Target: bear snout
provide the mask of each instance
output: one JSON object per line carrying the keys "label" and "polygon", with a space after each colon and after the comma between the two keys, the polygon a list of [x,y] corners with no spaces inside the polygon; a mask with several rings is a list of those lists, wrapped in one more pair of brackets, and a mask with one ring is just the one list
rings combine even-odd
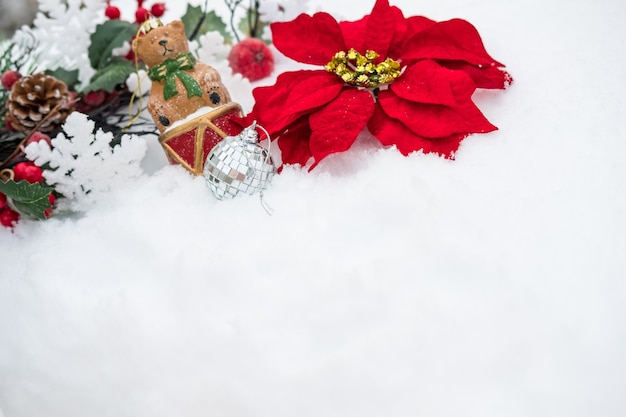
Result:
{"label": "bear snout", "polygon": [[167,46],[168,41],[165,39],[163,39],[159,41],[158,44],[164,48],[163,55],[164,57],[168,52],[172,52],[174,51],[173,49],[169,49]]}

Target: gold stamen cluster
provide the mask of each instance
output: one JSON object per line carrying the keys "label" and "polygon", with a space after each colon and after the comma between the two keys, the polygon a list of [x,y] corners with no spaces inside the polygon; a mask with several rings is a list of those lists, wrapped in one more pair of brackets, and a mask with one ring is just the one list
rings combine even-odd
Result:
{"label": "gold stamen cluster", "polygon": [[375,88],[382,84],[386,84],[390,83],[398,77],[401,73],[400,63],[390,58],[388,58],[377,64],[373,63],[379,56],[375,51],[369,50],[363,55],[351,48],[348,52],[343,51],[337,52],[329,63],[325,65],[325,70],[338,76],[347,84],[360,87]]}

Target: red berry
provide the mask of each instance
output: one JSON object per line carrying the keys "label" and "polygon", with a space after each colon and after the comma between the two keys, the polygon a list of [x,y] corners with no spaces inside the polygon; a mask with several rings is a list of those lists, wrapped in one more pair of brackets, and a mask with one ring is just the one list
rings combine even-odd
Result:
{"label": "red berry", "polygon": [[49,203],[50,201],[51,207],[50,207],[44,211],[44,213],[45,217],[48,218],[51,216],[56,199],[55,195],[51,193],[48,198]]}
{"label": "red berry", "polygon": [[120,9],[116,6],[108,5],[106,9],[105,8],[105,13],[106,17],[112,20],[119,19],[121,15]]}
{"label": "red berry", "polygon": [[20,214],[15,211],[9,208],[10,207],[5,207],[4,209],[0,210],[0,224],[1,224],[6,227],[13,227],[15,223],[19,220]]}
{"label": "red berry", "polygon": [[234,73],[240,73],[251,81],[257,81],[270,75],[274,69],[274,58],[270,49],[262,40],[255,38],[248,38],[237,43],[231,50],[228,56],[230,66]]}
{"label": "red berry", "polygon": [[150,13],[152,13],[152,16],[157,17],[162,17],[165,12],[165,3],[154,3],[150,9]]}
{"label": "red berry", "polygon": [[7,198],[5,194],[1,193],[0,194],[0,210],[4,209],[7,205]]}
{"label": "red berry", "polygon": [[156,17],[161,17],[165,13],[166,9],[165,3],[156,3],[152,5],[151,10],[151,14]]}
{"label": "red berry", "polygon": [[138,8],[135,13],[137,23],[142,23],[149,19],[150,15],[150,12],[146,9],[142,7],[138,7]]}
{"label": "red berry", "polygon": [[49,145],[51,144],[51,138],[47,134],[37,131],[30,136],[26,142],[26,146],[30,145],[29,144],[38,142],[43,140],[44,141]]}
{"label": "red berry", "polygon": [[87,92],[83,97],[83,101],[88,105],[94,107],[100,106],[105,100],[107,96],[106,91],[102,90],[98,90],[94,91]]}
{"label": "red berry", "polygon": [[129,61],[134,62],[136,57],[134,52],[132,48],[126,55],[124,58]]}
{"label": "red berry", "polygon": [[9,90],[10,90],[15,83],[22,77],[20,73],[16,71],[12,70],[8,70],[3,73],[0,80],[2,85],[4,89]]}
{"label": "red berry", "polygon": [[43,172],[41,168],[37,166],[32,162],[21,162],[17,164],[13,167],[15,181],[25,180],[32,184],[35,183],[39,183],[43,181]]}

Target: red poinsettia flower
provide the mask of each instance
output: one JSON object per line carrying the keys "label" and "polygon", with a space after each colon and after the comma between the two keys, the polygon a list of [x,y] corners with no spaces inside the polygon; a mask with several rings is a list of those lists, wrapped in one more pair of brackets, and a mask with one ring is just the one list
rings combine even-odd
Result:
{"label": "red poinsettia flower", "polygon": [[274,46],[285,55],[301,63],[324,66],[318,70],[300,70],[281,74],[273,86],[254,89],[255,106],[246,120],[255,120],[277,139],[284,163],[305,165],[313,158],[313,169],[326,155],[348,150],[365,127],[384,145],[394,145],[405,155],[414,151],[433,152],[452,158],[462,139],[472,133],[488,132],[498,129],[490,123],[471,100],[476,88],[504,88],[511,80],[501,64],[489,56],[476,29],[469,23],[460,19],[438,22],[419,16],[405,18],[399,8],[390,6],[387,0],[378,0],[371,14],[355,22],[337,22],[330,14],[301,15],[291,22],[271,24]]}

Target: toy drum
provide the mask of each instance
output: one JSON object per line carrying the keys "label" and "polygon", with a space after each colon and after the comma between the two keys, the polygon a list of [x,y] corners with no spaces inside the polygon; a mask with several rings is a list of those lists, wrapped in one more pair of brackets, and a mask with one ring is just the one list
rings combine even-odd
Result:
{"label": "toy drum", "polygon": [[242,129],[241,125],[237,124],[235,120],[243,115],[238,103],[230,102],[219,107],[202,109],[187,118],[176,123],[160,135],[159,141],[165,152],[170,163],[179,164],[195,175],[202,175],[205,161],[210,151],[224,138],[228,136],[236,136]]}

